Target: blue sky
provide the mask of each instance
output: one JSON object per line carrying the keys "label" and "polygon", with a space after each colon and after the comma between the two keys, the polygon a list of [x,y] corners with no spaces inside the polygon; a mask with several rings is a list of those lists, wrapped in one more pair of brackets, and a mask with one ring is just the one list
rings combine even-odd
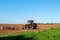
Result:
{"label": "blue sky", "polygon": [[16,24],[22,23],[26,23],[28,19],[29,20],[30,19],[35,20],[35,22],[40,23],[60,23],[60,0],[0,0],[0,23],[18,23]]}

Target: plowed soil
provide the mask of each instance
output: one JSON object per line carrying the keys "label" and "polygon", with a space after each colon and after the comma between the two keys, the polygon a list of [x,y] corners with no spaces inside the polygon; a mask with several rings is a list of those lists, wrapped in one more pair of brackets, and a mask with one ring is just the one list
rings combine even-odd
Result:
{"label": "plowed soil", "polygon": [[[41,31],[46,29],[46,30],[51,28],[55,28],[60,27],[60,24],[39,24],[37,25],[37,29],[22,29],[24,25],[25,24],[0,24],[0,34],[1,34],[5,33],[3,34],[8,33],[13,33],[20,32],[31,31],[36,32],[37,31]],[[15,30],[11,30],[1,29],[1,27],[10,27],[17,28]]]}

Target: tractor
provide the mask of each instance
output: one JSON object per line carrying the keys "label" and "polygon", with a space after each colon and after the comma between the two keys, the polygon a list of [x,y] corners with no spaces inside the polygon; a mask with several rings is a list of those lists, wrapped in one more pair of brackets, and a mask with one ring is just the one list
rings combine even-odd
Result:
{"label": "tractor", "polygon": [[23,29],[36,29],[37,27],[37,23],[34,23],[34,20],[28,20],[28,23],[27,21],[28,24],[25,24]]}

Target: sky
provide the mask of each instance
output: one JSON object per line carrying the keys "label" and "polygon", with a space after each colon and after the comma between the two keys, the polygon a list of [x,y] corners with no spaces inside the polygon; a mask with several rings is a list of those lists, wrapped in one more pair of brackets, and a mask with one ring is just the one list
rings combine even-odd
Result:
{"label": "sky", "polygon": [[60,0],[0,0],[0,23],[5,23],[14,24],[27,23],[27,20],[33,20],[37,23],[60,23]]}

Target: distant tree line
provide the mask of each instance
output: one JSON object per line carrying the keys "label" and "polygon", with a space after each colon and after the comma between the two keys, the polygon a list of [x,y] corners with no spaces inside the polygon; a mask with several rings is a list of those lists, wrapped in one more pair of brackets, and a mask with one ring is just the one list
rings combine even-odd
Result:
{"label": "distant tree line", "polygon": [[39,24],[60,24],[60,23],[36,23]]}

